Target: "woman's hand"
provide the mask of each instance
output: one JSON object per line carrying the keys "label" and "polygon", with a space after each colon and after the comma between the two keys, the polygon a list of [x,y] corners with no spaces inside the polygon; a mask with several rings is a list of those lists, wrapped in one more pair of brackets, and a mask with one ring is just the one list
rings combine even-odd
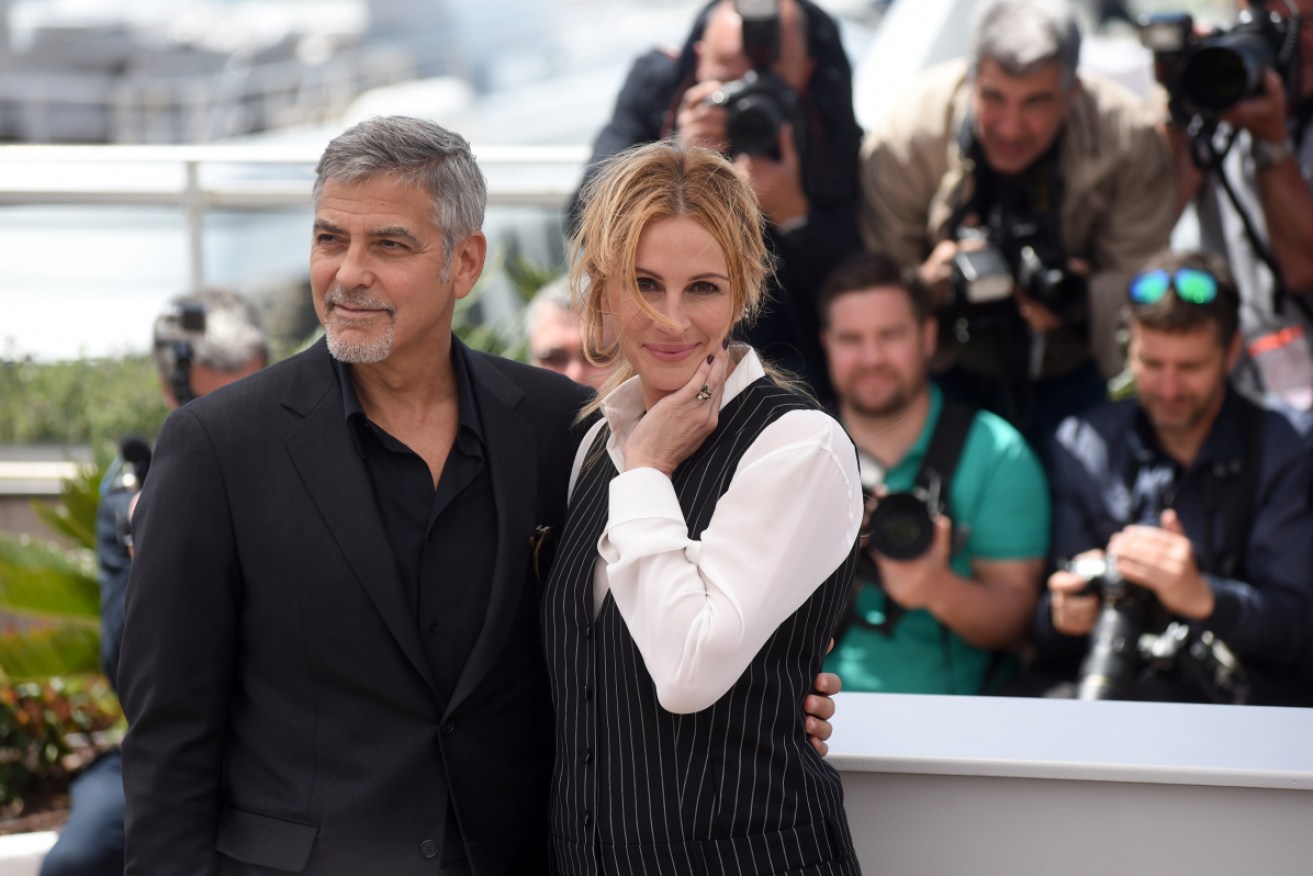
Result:
{"label": "woman's hand", "polygon": [[[663,398],[650,408],[625,441],[624,453],[626,470],[644,467],[657,469],[670,477],[679,465],[693,453],[716,427],[725,380],[730,370],[731,353],[723,346],[700,364],[687,384]],[[709,398],[699,398],[705,385],[709,391]]]}

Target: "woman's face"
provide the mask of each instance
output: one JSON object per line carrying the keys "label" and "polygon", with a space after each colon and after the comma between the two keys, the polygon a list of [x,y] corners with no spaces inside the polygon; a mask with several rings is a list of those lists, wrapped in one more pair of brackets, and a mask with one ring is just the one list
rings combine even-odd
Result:
{"label": "woman's face", "polygon": [[622,352],[640,376],[647,407],[688,383],[699,364],[718,349],[733,325],[733,300],[725,254],[713,236],[693,219],[683,217],[654,220],[642,232],[635,258],[635,280],[641,296],[651,308],[669,320],[669,325],[654,319],[640,307],[629,286],[629,278],[614,278],[606,287],[608,309],[614,314]]}

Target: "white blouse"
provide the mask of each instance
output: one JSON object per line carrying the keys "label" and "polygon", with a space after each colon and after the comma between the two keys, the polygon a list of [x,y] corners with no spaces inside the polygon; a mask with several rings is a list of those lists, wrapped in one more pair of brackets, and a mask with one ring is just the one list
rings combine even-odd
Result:
{"label": "white blouse", "polygon": [[[838,422],[820,410],[789,411],[767,426],[747,450],[699,541],[691,538],[671,480],[653,467],[624,471],[624,442],[646,410],[637,376],[614,390],[603,402],[602,412],[612,431],[606,450],[621,473],[609,483],[609,520],[600,539],[594,577],[594,609],[598,612],[609,589],[654,681],[660,703],[669,711],[688,714],[709,707],[731,688],[769,637],[850,554],[861,523],[863,504],[854,446]],[[749,350],[727,378],[722,407],[765,373],[755,353]],[[576,456],[570,480],[571,492],[603,421],[598,422],[586,435]]]}

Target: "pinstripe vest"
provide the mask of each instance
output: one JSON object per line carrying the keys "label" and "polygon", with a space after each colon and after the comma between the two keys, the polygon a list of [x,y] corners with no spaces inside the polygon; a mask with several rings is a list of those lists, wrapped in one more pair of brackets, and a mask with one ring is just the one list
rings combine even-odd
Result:
{"label": "pinstripe vest", "polygon": [[[543,625],[557,724],[551,822],[556,868],[563,874],[836,874],[859,873],[848,832],[838,774],[816,754],[806,738],[801,704],[811,688],[855,570],[855,551],[768,640],[735,685],[714,705],[696,714],[675,715],[659,707],[654,685],[610,593],[593,619],[593,577],[597,543],[608,517],[608,484],[618,474],[604,448],[610,431],[602,427],[575,487],[562,539],[544,595]],[[745,451],[766,426],[785,413],[813,406],[763,377],[723,407],[716,430],[674,473],[673,483],[692,538],[699,538]]]}

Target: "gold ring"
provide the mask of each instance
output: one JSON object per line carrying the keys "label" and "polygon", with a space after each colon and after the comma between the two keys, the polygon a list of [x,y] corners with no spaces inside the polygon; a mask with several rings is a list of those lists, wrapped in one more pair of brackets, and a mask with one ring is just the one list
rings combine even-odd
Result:
{"label": "gold ring", "polygon": [[712,395],[711,387],[708,384],[704,383],[699,390],[696,397],[699,401],[705,401],[710,399]]}

